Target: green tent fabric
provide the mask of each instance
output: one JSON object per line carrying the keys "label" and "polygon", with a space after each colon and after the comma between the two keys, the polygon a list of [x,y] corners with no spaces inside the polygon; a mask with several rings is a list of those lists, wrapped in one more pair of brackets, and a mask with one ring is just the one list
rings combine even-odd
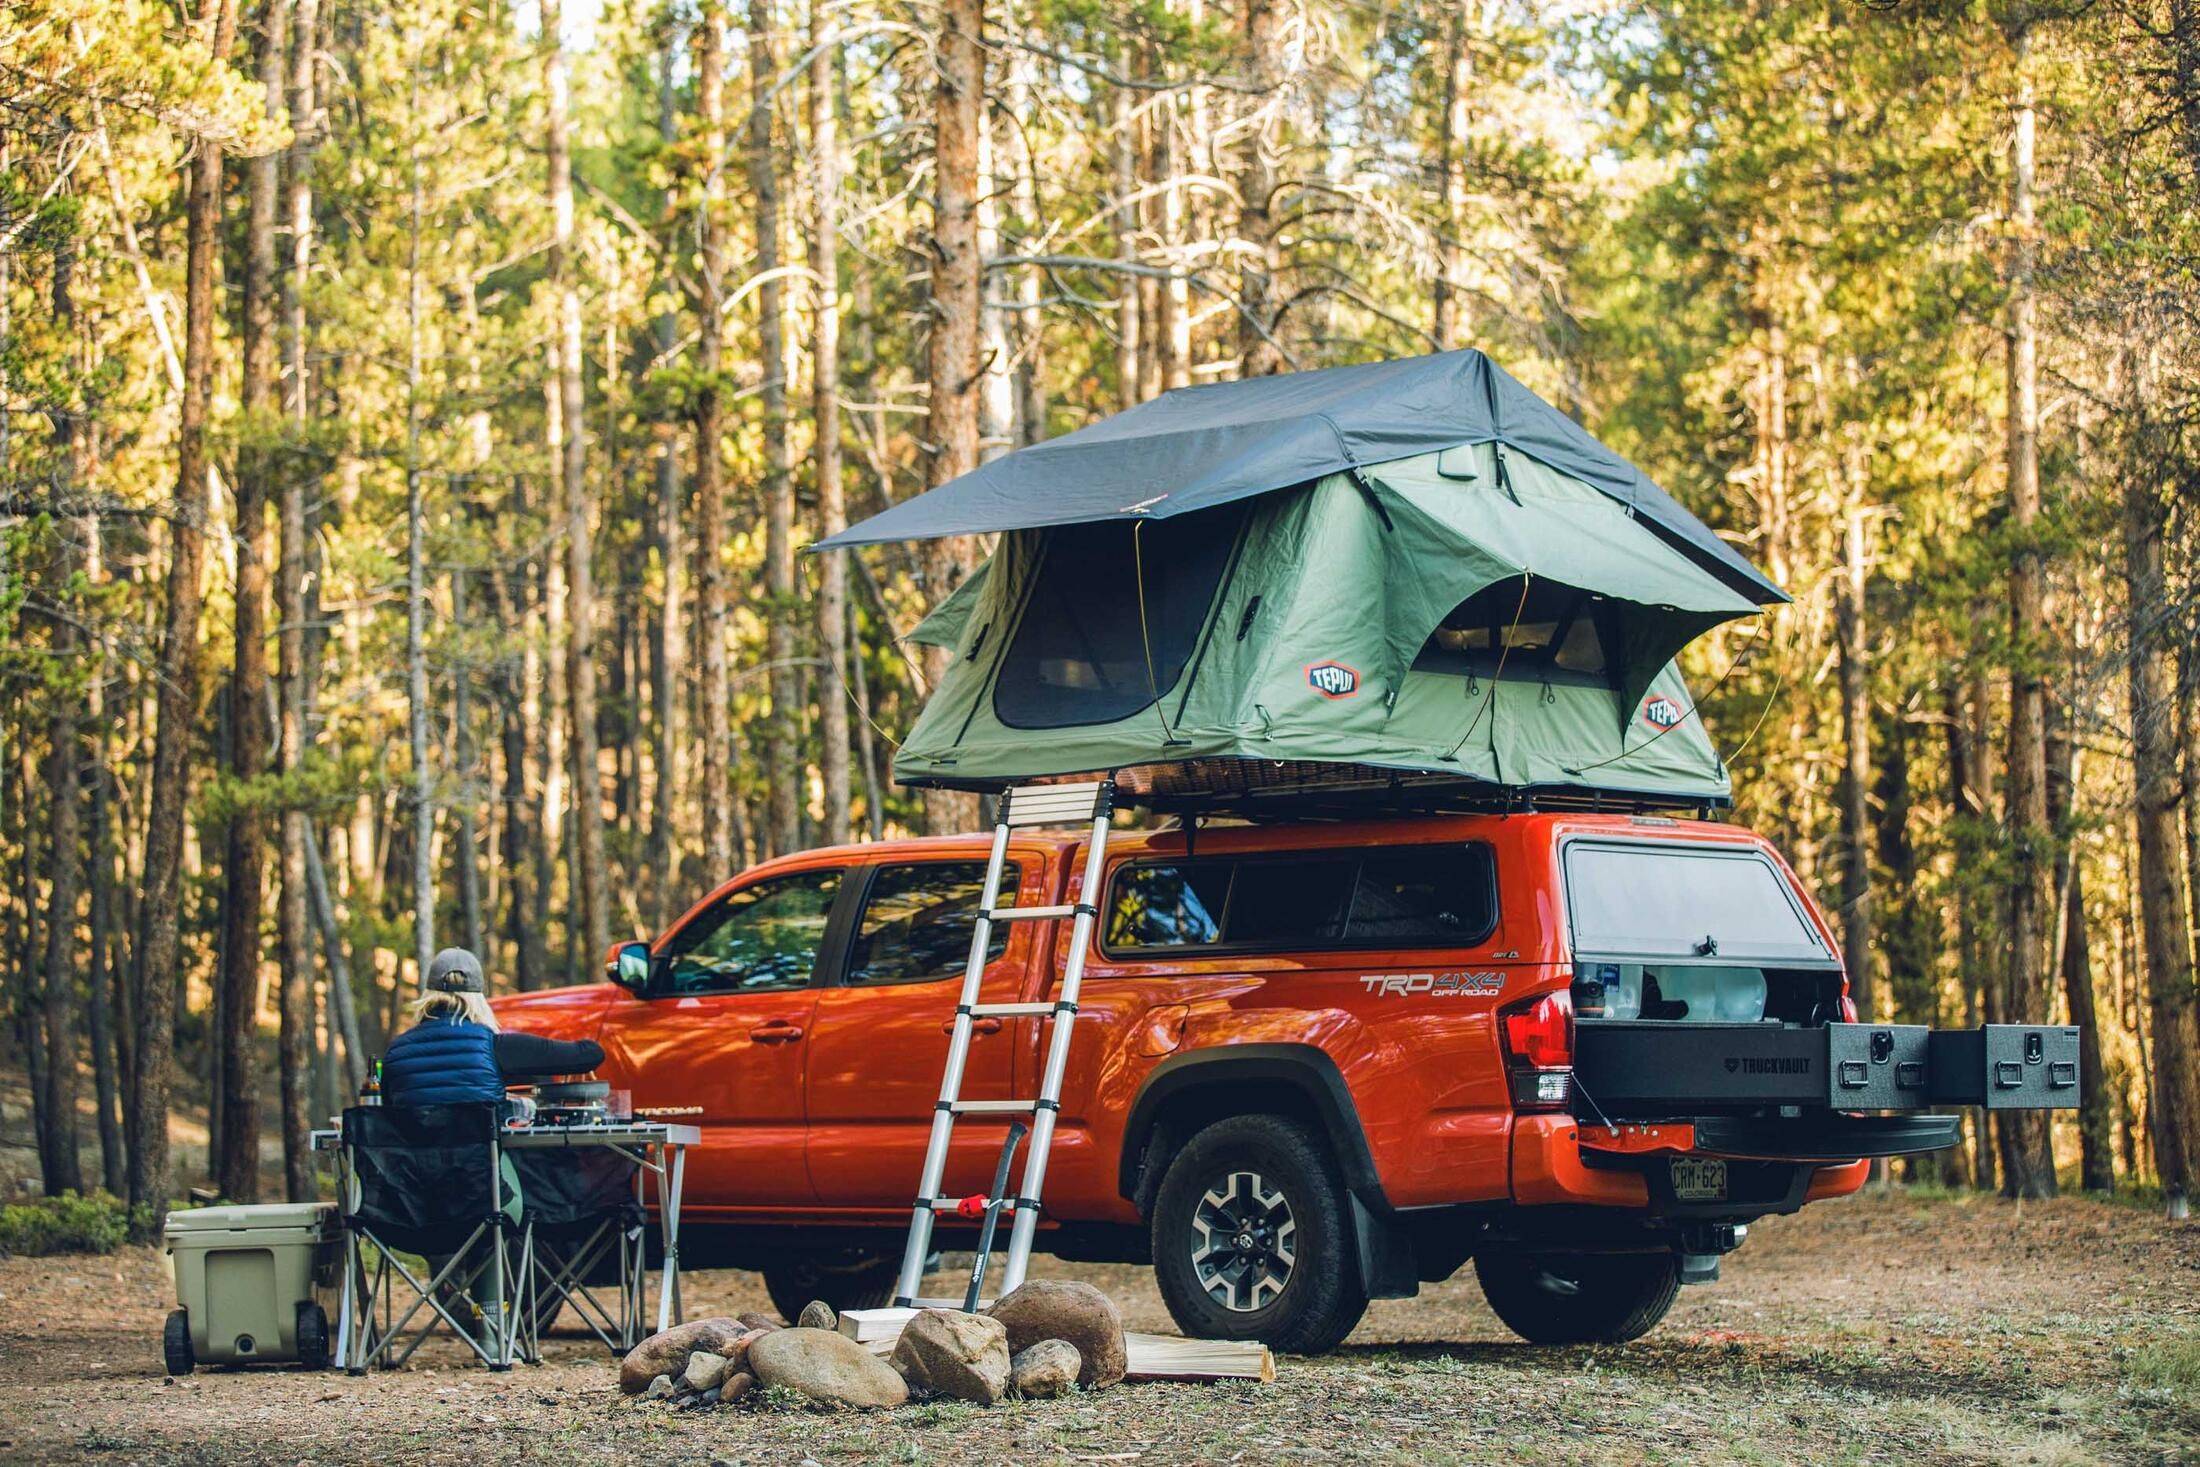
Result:
{"label": "green tent fabric", "polygon": [[1159,520],[1065,525],[1007,532],[993,555],[914,634],[955,654],[894,763],[900,780],[982,788],[1017,779],[1204,759],[1364,766],[1492,786],[1610,791],[1683,803],[1724,800],[1729,784],[1671,659],[1704,630],[1758,609],[1751,597],[1591,485],[1505,444],[1479,442],[1327,476],[1301,487]]}

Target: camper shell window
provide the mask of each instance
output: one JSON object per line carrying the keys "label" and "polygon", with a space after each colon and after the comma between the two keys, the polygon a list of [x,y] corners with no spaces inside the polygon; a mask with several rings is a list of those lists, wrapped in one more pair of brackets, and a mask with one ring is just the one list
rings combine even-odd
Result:
{"label": "camper shell window", "polygon": [[1574,681],[1601,686],[1609,685],[1604,633],[1608,603],[1606,597],[1546,579],[1513,577],[1489,585],[1456,606],[1430,636],[1415,662],[1415,670],[1495,678],[1501,665],[1506,677]]}
{"label": "camper shell window", "polygon": [[1495,864],[1490,847],[1477,842],[1362,851],[1352,850],[1134,861],[1117,868],[1110,883],[1103,946],[1111,956],[1188,949],[1236,952],[1474,946],[1495,932],[1497,908]]}
{"label": "camper shell window", "polygon": [[1163,520],[1108,522],[1059,528],[1046,534],[1029,596],[1001,662],[993,694],[994,714],[1008,728],[1045,729],[1109,724],[1137,714],[1174,689],[1196,654],[1244,519],[1244,505],[1231,505]]}

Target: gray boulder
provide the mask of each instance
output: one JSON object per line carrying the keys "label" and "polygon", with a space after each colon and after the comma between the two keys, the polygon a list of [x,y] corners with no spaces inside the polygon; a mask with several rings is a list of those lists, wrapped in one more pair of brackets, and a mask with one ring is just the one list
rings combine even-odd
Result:
{"label": "gray boulder", "polygon": [[998,1301],[988,1312],[1005,1327],[1010,1352],[1019,1353],[1045,1340],[1062,1340],[1075,1348],[1081,1360],[1077,1384],[1088,1390],[1108,1387],[1122,1380],[1127,1368],[1126,1346],[1120,1316],[1112,1300],[1092,1285],[1075,1281],[1030,1280]]}
{"label": "gray boulder", "polygon": [[729,1361],[724,1355],[700,1350],[691,1355],[682,1377],[682,1382],[688,1390],[700,1393],[707,1393],[719,1387],[729,1373]]}
{"label": "gray boulder", "polygon": [[648,1399],[667,1399],[674,1395],[675,1387],[671,1376],[667,1374],[658,1374],[649,1384],[642,1394]]}
{"label": "gray boulder", "polygon": [[906,1402],[909,1390],[900,1374],[862,1346],[835,1332],[795,1327],[767,1332],[750,1344],[747,1367],[761,1385],[788,1388],[818,1401],[867,1408],[895,1407]]}
{"label": "gray boulder", "polygon": [[916,1314],[903,1328],[888,1361],[913,1388],[983,1405],[999,1401],[1007,1390],[1010,1374],[1010,1355],[1005,1328],[996,1319],[947,1309],[925,1309]]}
{"label": "gray boulder", "polygon": [[1013,1394],[1026,1399],[1053,1399],[1068,1395],[1075,1388],[1083,1362],[1076,1347],[1063,1340],[1053,1339],[1038,1342],[1015,1354],[1010,1363],[1010,1388]]}
{"label": "gray boulder", "polygon": [[820,1300],[811,1300],[801,1311],[795,1323],[797,1327],[827,1330],[836,1330],[838,1322],[836,1313],[831,1306]]}
{"label": "gray boulder", "polygon": [[676,1326],[646,1338],[624,1357],[620,1370],[620,1390],[631,1395],[644,1393],[657,1375],[680,1376],[685,1370],[690,1356],[699,1350],[733,1357],[733,1344],[749,1331],[733,1318],[713,1317]]}

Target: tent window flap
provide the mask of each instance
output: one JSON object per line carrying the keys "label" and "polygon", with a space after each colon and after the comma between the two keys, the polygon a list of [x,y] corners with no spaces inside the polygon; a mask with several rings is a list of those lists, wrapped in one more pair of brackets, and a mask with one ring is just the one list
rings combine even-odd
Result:
{"label": "tent window flap", "polygon": [[1002,660],[993,694],[994,712],[1002,724],[1018,729],[1049,729],[1112,723],[1134,715],[1174,688],[1190,663],[1230,555],[1243,509],[1235,505],[1161,521],[1096,524],[1050,532],[1029,599]]}

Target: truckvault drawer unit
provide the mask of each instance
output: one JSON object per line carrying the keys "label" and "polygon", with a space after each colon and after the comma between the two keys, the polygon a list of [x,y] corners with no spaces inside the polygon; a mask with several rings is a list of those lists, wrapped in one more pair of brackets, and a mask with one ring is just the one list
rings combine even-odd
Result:
{"label": "truckvault drawer unit", "polygon": [[1835,1023],[1817,1027],[1642,1021],[1590,1020],[1577,1025],[1576,1081],[1590,1113],[1641,1118],[1754,1111],[1773,1106],[1815,1107],[1841,1111],[1919,1110],[1934,1106],[1977,1105],[1992,1109],[2064,1109],[2074,1103],[2079,1085],[2078,1029],[2059,1026],[1992,1025],[1970,1030],[1933,1030],[1918,1025]]}
{"label": "truckvault drawer unit", "polygon": [[1680,1114],[1794,1105],[1854,1110],[1917,1109],[1930,1105],[1928,1031],[1925,1026],[1834,1023],[1818,1027],[1602,1020],[1578,1024],[1576,1078],[1592,1106],[1608,1112]]}
{"label": "truckvault drawer unit", "polygon": [[2076,1102],[2080,1080],[2078,1028],[2063,1026],[1990,1025],[1974,1030],[1934,1031],[1928,1044],[1932,1103],[1948,1105],[1981,1105],[1991,1109],[2064,1109]]}

